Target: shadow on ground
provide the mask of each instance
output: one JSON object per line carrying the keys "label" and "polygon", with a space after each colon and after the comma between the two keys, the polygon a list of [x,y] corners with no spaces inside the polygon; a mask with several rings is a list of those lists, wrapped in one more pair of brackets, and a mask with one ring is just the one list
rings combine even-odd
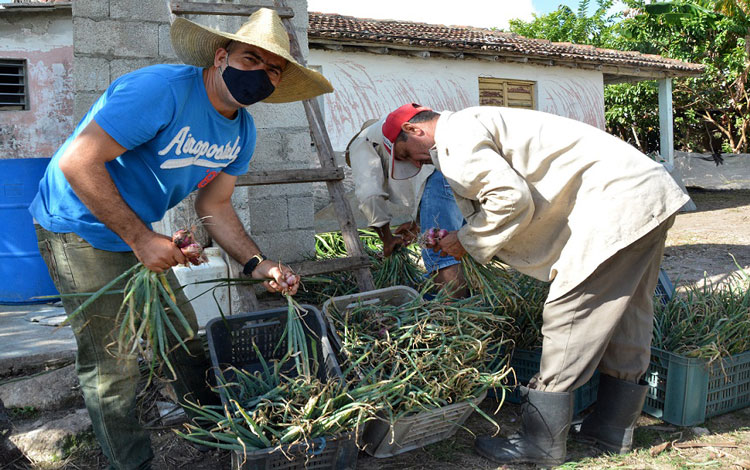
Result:
{"label": "shadow on ground", "polygon": [[696,204],[698,212],[717,210],[746,206],[750,204],[750,190],[710,190],[693,187],[688,187],[688,192],[690,196]]}

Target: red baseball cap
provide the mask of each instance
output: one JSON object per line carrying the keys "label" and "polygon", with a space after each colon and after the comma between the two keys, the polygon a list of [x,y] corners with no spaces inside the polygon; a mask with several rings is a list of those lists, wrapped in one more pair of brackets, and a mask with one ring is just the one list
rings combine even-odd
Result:
{"label": "red baseball cap", "polygon": [[397,138],[401,131],[402,124],[409,121],[412,117],[421,112],[426,111],[433,111],[428,107],[422,106],[416,103],[410,103],[402,106],[391,112],[386,118],[382,127],[383,141],[384,146],[391,156],[391,177],[398,180],[411,178],[417,174],[421,169],[409,162],[395,160],[393,153],[393,147]]}

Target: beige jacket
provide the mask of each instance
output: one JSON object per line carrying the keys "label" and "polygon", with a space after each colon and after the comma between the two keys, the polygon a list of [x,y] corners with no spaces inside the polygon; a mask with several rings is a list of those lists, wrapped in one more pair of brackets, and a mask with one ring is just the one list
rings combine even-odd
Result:
{"label": "beige jacket", "polygon": [[558,298],[587,278],[600,264],[653,229],[683,206],[689,199],[664,168],[625,142],[587,124],[542,112],[496,107],[473,107],[454,113],[444,112],[438,120],[435,135],[437,153],[432,159],[451,186],[467,223],[458,233],[459,240],[470,254],[484,264],[495,256],[524,273],[544,281],[552,281],[548,301]]}
{"label": "beige jacket", "polygon": [[359,208],[367,220],[369,227],[380,227],[390,223],[392,216],[387,206],[386,200],[398,205],[402,205],[412,209],[412,217],[415,221],[426,180],[434,170],[430,165],[424,166],[416,176],[407,180],[393,180],[389,177],[391,161],[390,156],[382,144],[382,130],[383,118],[363,130],[352,140],[347,148],[355,186],[355,195],[359,203]]}

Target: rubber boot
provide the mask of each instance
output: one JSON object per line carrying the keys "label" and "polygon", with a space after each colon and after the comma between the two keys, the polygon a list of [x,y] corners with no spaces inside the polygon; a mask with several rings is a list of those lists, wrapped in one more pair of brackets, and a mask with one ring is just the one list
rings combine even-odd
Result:
{"label": "rubber boot", "polygon": [[574,396],[572,392],[543,392],[521,386],[521,428],[519,432],[506,438],[479,436],[475,442],[475,449],[478,454],[498,464],[527,463],[542,465],[561,465],[566,459],[566,441],[573,413],[573,404]]}
{"label": "rubber boot", "polygon": [[645,382],[638,384],[618,379],[601,373],[596,404],[593,412],[585,418],[581,426],[581,430],[574,436],[577,440],[593,444],[609,452],[621,454],[629,452],[632,448],[633,436],[636,422],[642,411],[649,387]]}

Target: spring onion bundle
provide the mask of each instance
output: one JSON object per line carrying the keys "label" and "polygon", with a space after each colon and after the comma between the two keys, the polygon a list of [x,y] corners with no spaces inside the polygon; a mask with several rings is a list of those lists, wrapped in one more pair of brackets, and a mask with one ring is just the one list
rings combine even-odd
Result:
{"label": "spring onion bundle", "polygon": [[[515,290],[510,272],[501,264],[494,261],[486,265],[480,264],[467,252],[461,259],[462,273],[470,293],[481,297],[487,305],[500,310],[506,310],[515,306],[519,298],[519,294]],[[425,249],[433,249],[437,247],[442,239],[449,234],[447,230],[434,227],[428,229],[418,238],[417,243]]]}
{"label": "spring onion bundle", "polygon": [[[350,387],[341,378],[335,377],[323,382],[317,376],[318,358],[308,354],[309,343],[300,316],[304,310],[288,295],[287,326],[276,347],[281,348],[286,339],[287,349],[282,358],[266,362],[257,346],[253,345],[262,369],[253,373],[231,366],[218,375],[217,391],[224,394],[225,406],[200,406],[194,403],[186,405],[198,416],[193,422],[185,424],[185,432],[177,432],[184,438],[204,445],[242,452],[246,452],[300,443],[310,445],[310,440],[322,436],[332,436],[357,429],[376,412],[372,403],[382,400],[384,396],[394,393],[395,385],[388,383],[374,383],[368,386]],[[294,362],[294,371],[287,370],[286,363]]]}
{"label": "spring onion bundle", "polygon": [[498,262],[494,261],[486,265],[482,265],[468,253],[461,258],[461,264],[464,277],[471,294],[480,296],[489,306],[502,311],[513,311],[523,300],[516,286],[511,272]]}
{"label": "spring onion bundle", "polygon": [[392,422],[403,416],[475,398],[488,388],[507,388],[506,379],[511,370],[506,356],[499,357],[499,350],[508,340],[502,339],[510,328],[507,318],[482,309],[482,305],[476,297],[452,302],[443,294],[424,304],[418,299],[400,306],[360,303],[341,311],[333,309],[329,313],[334,327],[341,341],[341,352],[348,362],[354,375],[367,385],[384,382],[400,382],[401,393],[389,400],[381,402],[378,406]]}
{"label": "spring onion bundle", "polygon": [[652,343],[654,347],[685,356],[714,360],[745,352],[750,351],[750,292],[747,281],[736,275],[732,282],[720,285],[713,285],[707,282],[700,286],[689,287],[683,292],[678,292],[665,304],[655,301],[654,335]]}
{"label": "spring onion bundle", "polygon": [[234,376],[232,383],[220,383],[228,395],[227,407],[191,404],[186,405],[198,416],[193,423],[184,424],[186,432],[176,432],[182,437],[204,445],[241,452],[246,452],[299,443],[308,443],[312,439],[323,436],[332,436],[357,429],[374,414],[374,408],[368,404],[368,395],[379,396],[378,386],[349,389],[340,381],[322,382],[316,378],[301,376],[291,378],[280,373],[280,363],[289,356],[266,367],[265,371],[253,373],[234,368],[225,369],[224,374]]}
{"label": "spring onion bundle", "polygon": [[[176,373],[168,357],[173,348],[182,347],[190,354],[185,342],[193,338],[195,334],[177,304],[176,299],[164,274],[158,274],[141,266],[126,284],[123,303],[115,324],[119,326],[115,341],[119,353],[134,354],[138,353],[147,358],[146,349],[151,348],[153,352],[149,363],[150,377],[157,373],[161,365],[166,366],[171,373],[171,378],[177,378]],[[181,329],[181,333],[169,317],[170,311]],[[170,347],[169,343],[176,343],[174,347]],[[170,336],[175,339],[170,341]]]}
{"label": "spring onion bundle", "polygon": [[[425,284],[424,271],[419,265],[417,253],[410,247],[399,246],[389,258],[382,255],[383,244],[375,232],[360,229],[359,235],[370,261],[374,283],[376,288],[390,287],[396,285],[408,285],[419,289]],[[316,280],[305,281],[303,288],[298,294],[298,298],[316,304],[321,304],[328,298],[352,294],[358,291],[358,287],[356,279],[352,272],[346,271],[319,275]],[[315,259],[330,259],[346,257],[347,253],[341,232],[328,232],[316,235],[316,249]]]}
{"label": "spring onion bundle", "polygon": [[[298,292],[296,297],[302,301],[318,305],[332,297],[347,295],[355,292],[359,289],[353,271],[339,271],[318,275],[314,280],[304,280]],[[315,235],[315,259],[319,260],[328,259],[333,259],[348,256],[343,237],[340,232],[328,232]]]}
{"label": "spring onion bundle", "polygon": [[518,272],[514,272],[512,281],[518,299],[516,303],[508,313],[514,320],[514,329],[513,338],[516,348],[528,350],[540,349],[542,345],[542,338],[541,329],[543,320],[542,315],[545,302],[549,292],[549,284]]}
{"label": "spring onion bundle", "polygon": [[[123,300],[115,322],[115,340],[113,344],[120,355],[131,355],[139,353],[144,357],[148,357],[149,348],[152,352],[149,364],[149,380],[166,367],[170,372],[172,378],[176,378],[176,373],[168,357],[172,350],[181,347],[188,351],[186,342],[194,337],[195,333],[177,304],[177,299],[164,273],[156,273],[138,263],[93,294],[69,294],[73,296],[88,295],[87,299],[69,315],[67,320],[79,314],[103,295],[123,294]],[[207,261],[202,246],[197,243],[191,230],[178,230],[173,236],[173,241],[181,250],[191,264],[199,265]],[[128,280],[123,291],[111,290],[116,285],[127,278]]]}
{"label": "spring onion bundle", "polygon": [[404,285],[418,288],[423,284],[425,280],[423,276],[424,271],[419,268],[415,253],[405,247],[397,246],[389,257],[384,257],[379,253],[370,255],[373,268],[373,279],[376,288],[381,288],[390,287],[396,285]]}

